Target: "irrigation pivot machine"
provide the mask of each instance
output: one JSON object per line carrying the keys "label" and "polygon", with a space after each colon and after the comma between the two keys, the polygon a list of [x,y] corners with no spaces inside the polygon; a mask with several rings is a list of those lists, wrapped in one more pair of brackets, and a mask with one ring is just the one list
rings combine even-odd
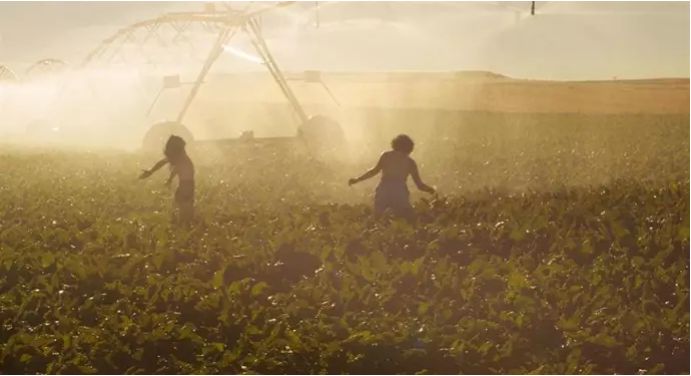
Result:
{"label": "irrigation pivot machine", "polygon": [[[159,48],[165,48],[174,43],[186,40],[186,34],[195,31],[215,35],[215,39],[187,95],[177,116],[173,119],[155,124],[149,128],[144,137],[143,144],[144,149],[154,148],[159,149],[171,134],[179,135],[189,143],[198,143],[184,123],[185,117],[212,66],[224,52],[224,48],[234,36],[243,33],[247,35],[261,62],[268,70],[283,95],[288,101],[300,125],[295,136],[289,137],[255,138],[252,132],[246,132],[240,137],[235,139],[207,140],[203,142],[253,142],[276,141],[280,139],[284,141],[296,140],[305,144],[312,151],[336,147],[344,142],[343,131],[336,121],[322,115],[310,116],[306,113],[289,85],[285,76],[272,55],[262,34],[261,27],[258,17],[265,12],[292,4],[292,2],[280,2],[251,11],[234,9],[226,5],[221,10],[216,4],[206,4],[204,11],[167,13],[154,18],[135,23],[120,30],[103,41],[85,57],[81,65],[82,69],[98,61],[106,61],[116,58],[119,50],[128,44],[136,44],[141,53],[146,53],[146,43],[153,43]],[[163,86],[152,103],[149,112],[163,90],[181,86],[178,76],[169,76],[164,78]],[[307,71],[305,75],[304,81],[321,83],[331,96],[331,93],[321,80],[319,72]]]}
{"label": "irrigation pivot machine", "polygon": [[[263,36],[261,22],[262,15],[282,7],[290,6],[294,2],[262,3],[251,3],[243,10],[235,9],[226,3],[203,3],[203,9],[199,11],[165,13],[159,16],[132,24],[119,30],[96,46],[77,66],[69,67],[65,62],[55,59],[43,59],[30,66],[21,77],[7,66],[0,64],[0,85],[18,85],[31,80],[41,80],[57,72],[73,71],[78,74],[90,68],[96,68],[118,63],[132,64],[124,58],[143,58],[146,65],[160,64],[161,52],[171,55],[175,66],[179,68],[184,55],[180,53],[180,46],[188,48],[197,63],[202,63],[193,82],[181,83],[179,75],[167,76],[158,73],[157,81],[163,76],[163,83],[148,109],[147,116],[156,104],[161,94],[167,89],[190,87],[177,114],[170,116],[164,121],[154,124],[145,132],[142,144],[144,149],[159,149],[171,134],[180,135],[190,144],[213,143],[236,143],[297,142],[307,147],[309,152],[331,150],[345,145],[344,131],[335,120],[323,115],[309,116],[287,82],[296,76],[286,76],[280,69]],[[237,55],[229,43],[233,38],[238,39],[240,34],[249,41],[257,54],[250,58],[265,66],[283,97],[287,100],[298,123],[297,131],[290,137],[255,138],[252,131],[244,132],[240,137],[202,141],[196,140],[185,123],[186,115],[193,104],[211,69],[226,50]],[[47,129],[57,132],[63,132],[58,115],[54,118],[31,120],[27,128],[29,134],[38,135]],[[319,71],[307,71],[297,79],[310,83],[319,83],[325,90],[325,94],[340,106],[333,94],[325,84]],[[535,16],[536,2],[530,2],[530,14]],[[204,36],[203,43],[194,42],[194,37]],[[61,101],[69,95],[57,95],[55,101]],[[315,27],[319,27],[318,1]],[[232,3],[234,7],[242,6],[237,3]],[[48,106],[60,109],[59,105]]]}

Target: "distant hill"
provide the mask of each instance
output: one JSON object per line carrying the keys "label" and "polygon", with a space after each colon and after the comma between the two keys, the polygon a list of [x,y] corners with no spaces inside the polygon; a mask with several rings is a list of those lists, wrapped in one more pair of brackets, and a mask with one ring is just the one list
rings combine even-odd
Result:
{"label": "distant hill", "polygon": [[[664,78],[624,80],[578,81],[558,81],[518,79],[487,71],[454,71],[448,72],[318,72],[317,76],[328,86],[342,107],[418,108],[469,111],[537,113],[689,113],[689,78]],[[222,75],[210,76],[200,94],[200,100],[232,102],[273,103],[286,102],[268,73],[257,73],[248,74]],[[326,91],[318,81],[305,82],[303,72],[285,74],[302,104],[316,106],[334,104]]]}

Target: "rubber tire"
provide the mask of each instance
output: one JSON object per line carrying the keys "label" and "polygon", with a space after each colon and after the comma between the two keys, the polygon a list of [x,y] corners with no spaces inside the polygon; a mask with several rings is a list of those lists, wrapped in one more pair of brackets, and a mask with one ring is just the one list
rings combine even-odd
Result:
{"label": "rubber tire", "polygon": [[328,117],[321,115],[317,115],[312,117],[299,128],[298,136],[303,138],[312,151],[319,153],[330,152],[336,151],[345,145],[345,136],[342,128],[336,121]]}
{"label": "rubber tire", "polygon": [[171,135],[175,135],[183,138],[188,145],[195,141],[192,134],[183,124],[172,121],[168,121],[155,124],[151,126],[144,136],[142,144],[142,149],[147,150],[162,150],[164,147],[166,142]]}

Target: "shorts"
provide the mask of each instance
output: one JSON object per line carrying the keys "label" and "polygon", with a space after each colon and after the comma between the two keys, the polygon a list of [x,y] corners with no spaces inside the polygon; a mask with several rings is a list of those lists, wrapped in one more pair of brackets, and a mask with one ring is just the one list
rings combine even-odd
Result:
{"label": "shorts", "polygon": [[388,208],[394,215],[406,217],[412,216],[413,210],[409,200],[409,192],[406,184],[398,182],[392,183],[382,181],[377,187],[375,192],[374,209],[376,215],[382,215]]}
{"label": "shorts", "polygon": [[194,216],[194,181],[187,180],[183,181],[180,181],[177,189],[175,193],[173,216],[173,222],[189,224],[192,220]]}
{"label": "shorts", "polygon": [[193,180],[184,180],[180,181],[177,189],[175,193],[175,199],[176,203],[181,204],[190,204],[194,202],[194,191],[195,189]]}

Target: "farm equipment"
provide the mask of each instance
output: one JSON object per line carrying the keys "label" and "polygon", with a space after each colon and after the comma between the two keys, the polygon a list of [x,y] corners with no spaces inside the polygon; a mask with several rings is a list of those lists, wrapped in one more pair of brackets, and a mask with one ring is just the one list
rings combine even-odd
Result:
{"label": "farm equipment", "polygon": [[[191,87],[176,117],[172,120],[157,123],[150,127],[143,138],[143,149],[159,149],[171,134],[179,135],[189,143],[201,144],[184,124],[185,117],[213,65],[223,53],[230,40],[239,33],[246,33],[257,54],[261,64],[266,67],[283,95],[288,101],[299,123],[295,136],[287,137],[255,138],[252,131],[245,132],[241,137],[233,139],[207,140],[202,143],[225,143],[275,141],[302,141],[313,151],[336,147],[344,142],[344,133],[337,122],[325,116],[308,116],[289,85],[286,77],[279,67],[262,35],[261,27],[258,16],[268,11],[291,4],[282,2],[252,11],[239,11],[231,8],[219,9],[213,4],[208,4],[202,12],[183,12],[169,13],[147,20],[136,23],[120,30],[105,40],[87,55],[81,66],[86,67],[103,58],[110,60],[117,56],[119,49],[128,42],[163,40],[158,33],[164,29],[175,34],[173,39],[176,43],[186,38],[185,34],[194,27],[201,28],[203,32],[216,34],[216,38],[193,82],[185,83],[180,82],[179,76],[166,76],[163,81],[163,85],[149,108],[149,113],[161,94],[166,89],[177,88],[187,84]],[[303,81],[321,83],[331,98],[336,101],[334,96],[321,79],[318,71],[307,71],[304,76]]]}

